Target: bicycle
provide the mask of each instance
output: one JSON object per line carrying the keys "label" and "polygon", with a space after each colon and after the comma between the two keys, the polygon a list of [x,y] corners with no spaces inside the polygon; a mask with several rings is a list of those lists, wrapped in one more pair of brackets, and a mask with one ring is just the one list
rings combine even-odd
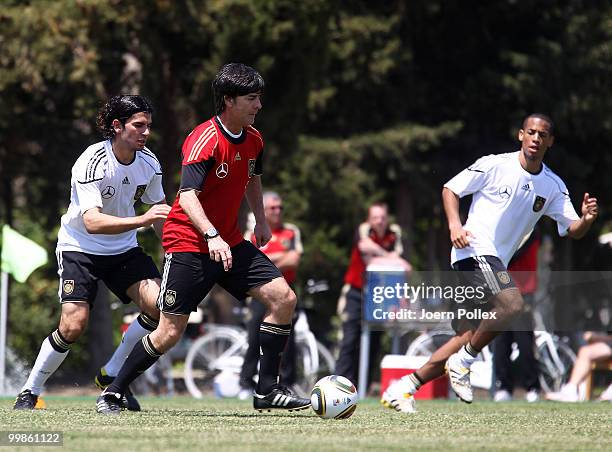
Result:
{"label": "bicycle", "polygon": [[[539,378],[541,389],[545,392],[551,392],[558,391],[569,378],[572,367],[576,359],[576,355],[567,343],[567,339],[544,331],[535,331],[536,355],[539,368]],[[455,333],[449,330],[437,330],[423,333],[413,340],[406,351],[406,356],[429,356],[438,348],[447,342]],[[482,350],[472,368],[471,382],[474,387],[490,390],[493,383],[493,360],[492,353],[487,346]],[[518,349],[514,343],[510,360],[515,361],[519,355]]]}
{"label": "bicycle", "polygon": [[[213,390],[215,379],[221,374],[237,381],[248,345],[246,329],[240,327],[214,324],[206,325],[207,332],[196,340],[190,347],[185,361],[184,380],[189,393],[195,398],[202,398],[204,394]],[[295,386],[296,391],[302,395],[307,395],[317,380],[322,377],[333,373],[335,366],[335,360],[332,354],[323,344],[319,342],[311,331],[305,314],[301,310],[294,325],[297,356],[297,371],[298,377]],[[305,290],[310,294],[328,290],[328,284],[314,283],[310,279]]]}

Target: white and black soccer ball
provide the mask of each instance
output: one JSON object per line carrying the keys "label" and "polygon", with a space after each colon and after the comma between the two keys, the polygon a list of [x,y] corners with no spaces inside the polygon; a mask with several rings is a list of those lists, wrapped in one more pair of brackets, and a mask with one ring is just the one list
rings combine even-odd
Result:
{"label": "white and black soccer ball", "polygon": [[330,419],[345,419],[350,417],[356,409],[359,396],[355,387],[352,382],[343,376],[331,375],[323,378],[318,381],[313,388],[311,394],[311,405],[316,414],[321,418]]}

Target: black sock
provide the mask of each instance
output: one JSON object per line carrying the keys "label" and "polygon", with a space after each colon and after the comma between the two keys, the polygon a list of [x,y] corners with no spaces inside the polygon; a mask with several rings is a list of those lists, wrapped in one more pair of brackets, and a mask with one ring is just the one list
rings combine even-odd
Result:
{"label": "black sock", "polygon": [[423,379],[420,378],[416,371],[411,374],[409,374],[408,378],[411,380],[417,390],[424,384]]}
{"label": "black sock", "polygon": [[151,332],[155,330],[157,327],[159,323],[159,321],[154,319],[146,314],[147,313],[142,312],[137,318],[138,323],[145,329]]}
{"label": "black sock", "polygon": [[473,357],[477,357],[480,352],[480,351],[475,349],[472,345],[471,342],[469,342],[465,345],[465,349],[467,353]]}
{"label": "black sock", "polygon": [[73,343],[66,340],[61,334],[58,329],[54,330],[48,337],[49,341],[51,345],[57,352],[61,353],[65,353],[69,351]]}
{"label": "black sock", "polygon": [[259,379],[257,387],[257,393],[263,395],[268,394],[279,381],[280,365],[284,348],[285,349],[291,329],[291,324],[280,325],[262,322],[260,328],[259,334],[260,346],[260,358]]}
{"label": "black sock", "polygon": [[105,392],[124,394],[130,383],[156,362],[161,355],[154,347],[150,340],[149,335],[145,335],[142,339],[135,344],[132,351],[129,355],[112,383],[108,387]]}

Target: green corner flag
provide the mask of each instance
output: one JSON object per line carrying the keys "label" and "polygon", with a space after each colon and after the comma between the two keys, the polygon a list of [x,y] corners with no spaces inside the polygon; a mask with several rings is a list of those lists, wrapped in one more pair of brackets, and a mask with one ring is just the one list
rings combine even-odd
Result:
{"label": "green corner flag", "polygon": [[45,249],[33,241],[15,231],[9,225],[4,225],[2,229],[2,240],[1,267],[2,271],[12,274],[15,279],[19,282],[24,283],[32,272],[39,267],[47,263],[48,259],[47,253]]}

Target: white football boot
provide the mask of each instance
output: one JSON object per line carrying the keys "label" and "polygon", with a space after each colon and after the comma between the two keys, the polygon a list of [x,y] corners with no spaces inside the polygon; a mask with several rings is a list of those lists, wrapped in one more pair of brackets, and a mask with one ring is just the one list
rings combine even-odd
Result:
{"label": "white football boot", "polygon": [[461,400],[467,403],[472,403],[473,399],[473,392],[470,380],[470,368],[464,365],[458,353],[455,353],[448,358],[445,367],[449,377],[452,389]]}
{"label": "white football boot", "polygon": [[387,407],[403,413],[415,413],[416,409],[414,397],[412,391],[414,387],[413,383],[408,378],[408,376],[404,376],[390,385],[382,395],[380,402]]}

